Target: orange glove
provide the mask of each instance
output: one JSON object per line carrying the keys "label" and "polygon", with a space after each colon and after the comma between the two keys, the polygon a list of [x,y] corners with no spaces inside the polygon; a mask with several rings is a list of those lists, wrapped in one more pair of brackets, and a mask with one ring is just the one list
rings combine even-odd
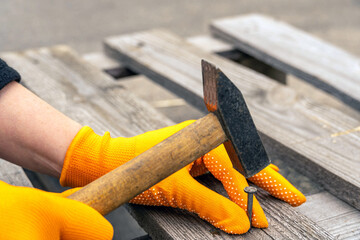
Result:
{"label": "orange glove", "polygon": [[61,194],[44,192],[40,190],[26,187],[16,187],[0,181],[0,193],[1,197],[0,204],[0,239],[17,239],[21,240],[32,239],[62,239],[67,240],[74,239],[112,239],[113,231],[111,224],[95,210],[85,204],[64,198],[78,189],[72,189]]}
{"label": "orange glove", "polygon": [[[221,145],[206,155],[185,167],[131,200],[131,203],[161,206],[168,206],[185,209],[195,213],[215,226],[229,233],[240,234],[247,232],[250,226],[246,213],[247,197],[243,190],[248,184],[245,178],[234,169],[223,145]],[[188,121],[177,125],[146,133],[130,138],[113,138],[107,133],[103,136],[96,135],[89,127],[82,128],[71,143],[66,155],[60,181],[63,186],[83,186],[131,159],[145,151],[193,122]],[[294,205],[299,205],[305,201],[305,197],[275,170],[275,166],[271,165],[253,177],[249,179],[259,186],[270,192],[273,196],[278,197]],[[202,185],[193,178],[209,171],[221,181],[229,195],[230,200],[218,194]],[[264,212],[255,198],[254,202],[252,226],[263,228],[268,226]]]}

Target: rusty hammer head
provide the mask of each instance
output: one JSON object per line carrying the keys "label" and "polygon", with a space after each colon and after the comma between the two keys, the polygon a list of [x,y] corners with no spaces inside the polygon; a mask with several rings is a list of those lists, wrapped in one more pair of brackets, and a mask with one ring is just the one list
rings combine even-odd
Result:
{"label": "rusty hammer head", "polygon": [[250,177],[254,175],[270,164],[270,161],[268,157],[246,104],[241,92],[225,75],[222,71],[204,60],[202,60],[203,87],[204,91],[204,101],[208,110],[216,115],[218,118],[228,139],[224,144],[228,154],[233,164],[233,167],[246,177]]}

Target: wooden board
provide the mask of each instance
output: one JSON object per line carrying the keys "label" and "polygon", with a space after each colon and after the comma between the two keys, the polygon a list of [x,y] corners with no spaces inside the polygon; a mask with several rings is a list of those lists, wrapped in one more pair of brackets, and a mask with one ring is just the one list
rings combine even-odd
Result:
{"label": "wooden board", "polygon": [[293,90],[230,61],[203,51],[187,43],[182,39],[164,30],[154,30],[133,34],[109,38],[105,41],[108,54],[118,59],[126,65],[156,81],[174,92],[199,108],[203,108],[200,60],[203,58],[219,66],[230,79],[239,87],[245,98],[256,125],[260,132],[268,153],[275,158],[281,158],[303,173],[317,180],[330,192],[359,209],[360,209],[360,144],[359,119],[354,119],[337,110],[325,105],[319,105],[299,95]]}
{"label": "wooden board", "polygon": [[355,109],[360,110],[360,59],[336,47],[310,35],[287,24],[262,15],[252,14],[250,15],[240,16],[213,21],[211,25],[211,32],[216,36],[228,42],[254,57],[285,72],[293,74],[324,90],[330,93]]}
{"label": "wooden board", "polygon": [[332,195],[326,192],[321,192],[307,197],[307,204],[304,204],[298,207],[298,211],[304,214],[335,236],[338,239],[360,239],[360,212],[355,209],[349,205],[339,200]]}
{"label": "wooden board", "polygon": [[[90,65],[86,63],[64,46],[52,49],[29,50],[20,54],[10,53],[1,55],[7,62],[19,70],[23,77],[25,83],[29,88],[48,102],[79,122],[91,125],[97,132],[101,132],[109,128],[114,136],[128,136],[136,134],[140,131],[146,131],[172,123],[163,116],[156,115],[150,107],[127,92],[117,83]],[[265,230],[255,229],[248,234],[241,236],[232,236],[219,232],[219,239],[257,239],[262,238],[266,239],[283,238],[332,239],[329,234],[313,222],[284,203],[274,199],[266,194],[261,194],[260,198],[268,217],[271,227]],[[155,229],[152,233],[155,238],[163,239],[169,237],[177,239],[214,239],[213,235],[208,232],[213,229],[210,225],[198,218],[174,209],[132,206],[132,211],[137,212],[139,217],[150,223],[147,227]],[[117,114],[121,115],[115,121],[114,119]],[[219,182],[214,187],[220,187]],[[174,226],[169,229],[165,226]],[[132,121],[131,125],[127,121]],[[278,214],[281,209],[282,214]],[[123,118],[131,118],[126,120]]]}

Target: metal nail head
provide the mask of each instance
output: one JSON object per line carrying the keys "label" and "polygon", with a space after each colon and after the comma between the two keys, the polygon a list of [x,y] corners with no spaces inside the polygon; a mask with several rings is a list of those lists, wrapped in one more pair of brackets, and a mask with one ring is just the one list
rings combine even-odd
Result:
{"label": "metal nail head", "polygon": [[253,195],[257,192],[257,188],[252,186],[249,186],[244,188],[244,192],[248,194],[247,209],[247,213],[249,220],[250,224],[250,228],[251,228],[252,218],[253,200]]}

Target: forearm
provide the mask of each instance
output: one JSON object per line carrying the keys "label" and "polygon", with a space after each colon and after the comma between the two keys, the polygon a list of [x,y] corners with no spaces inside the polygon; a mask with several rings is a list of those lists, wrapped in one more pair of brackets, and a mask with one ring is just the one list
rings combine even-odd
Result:
{"label": "forearm", "polygon": [[80,129],[81,125],[67,117],[58,111],[16,82],[12,82],[5,87],[0,92],[0,157],[23,167],[36,171],[59,177],[62,169],[63,163],[67,149],[72,140]]}

